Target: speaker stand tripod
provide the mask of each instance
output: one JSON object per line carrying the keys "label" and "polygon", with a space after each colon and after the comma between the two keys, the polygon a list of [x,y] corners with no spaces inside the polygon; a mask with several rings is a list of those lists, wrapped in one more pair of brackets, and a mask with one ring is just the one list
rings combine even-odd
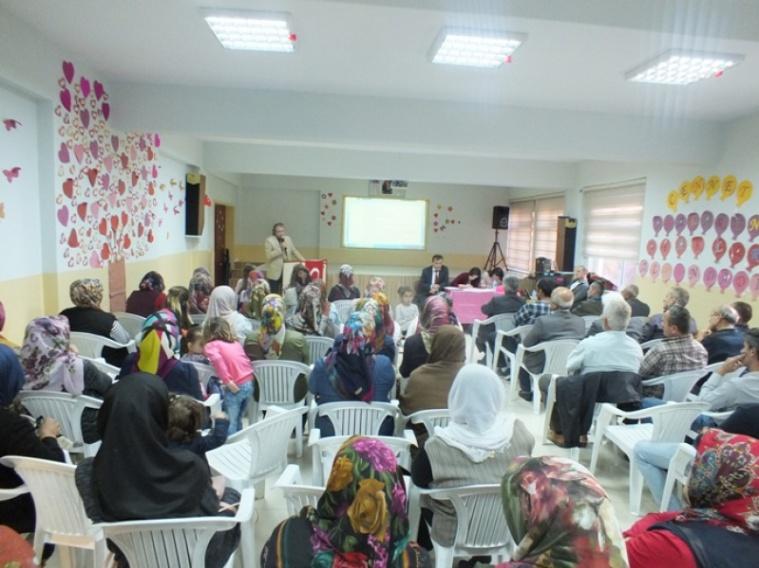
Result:
{"label": "speaker stand tripod", "polygon": [[484,270],[489,271],[493,270],[496,266],[502,265],[504,269],[507,269],[506,261],[499,240],[499,231],[495,229],[495,239],[485,263]]}

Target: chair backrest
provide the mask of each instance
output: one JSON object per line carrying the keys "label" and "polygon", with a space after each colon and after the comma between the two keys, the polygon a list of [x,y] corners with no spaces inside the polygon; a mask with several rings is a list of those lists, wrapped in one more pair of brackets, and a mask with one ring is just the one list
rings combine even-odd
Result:
{"label": "chair backrest", "polygon": [[202,325],[204,322],[206,318],[206,314],[202,313],[198,314],[189,314],[190,321],[191,321],[193,325]]}
{"label": "chair backrest", "polygon": [[20,391],[19,397],[24,407],[35,417],[43,416],[53,418],[60,424],[61,434],[78,445],[70,451],[82,451],[83,439],[81,427],[81,419],[82,413],[85,408],[99,409],[102,404],[102,400],[83,395],[73,395],[69,393],[39,390],[41,391]]}
{"label": "chair backrest", "polygon": [[407,329],[406,336],[407,336],[415,334],[419,323],[419,316],[416,316],[408,325],[406,329]]}
{"label": "chair backrest", "polygon": [[120,323],[134,340],[141,332],[146,318],[138,315],[124,312],[115,312],[114,314]]}
{"label": "chair backrest", "polygon": [[689,475],[697,453],[695,448],[689,444],[685,443],[681,443],[669,463],[662,500],[660,504],[660,512],[666,512],[669,508],[670,500],[676,482],[683,486],[687,486]]}
{"label": "chair backrest", "polygon": [[[312,451],[317,452],[320,457],[321,466],[321,472],[314,470],[312,473],[313,479],[322,483],[326,483],[331,471],[335,456],[341,447],[351,436],[345,435],[320,438],[313,443]],[[416,444],[413,438],[405,438],[385,436],[364,436],[381,441],[389,447],[394,453],[400,466],[410,469],[411,456],[410,451],[411,446]]]}
{"label": "chair backrest", "polygon": [[338,300],[332,303],[337,310],[339,318],[341,323],[345,324],[350,316],[354,309],[355,304],[355,300]]}
{"label": "chair backrest", "polygon": [[676,403],[667,404],[648,409],[651,414],[654,428],[651,442],[664,442],[677,443],[682,442],[688,432],[693,421],[700,414],[709,408],[708,403],[694,402]]}
{"label": "chair backrest", "polygon": [[[496,330],[497,331],[508,331],[514,329],[514,313],[504,313],[495,315],[483,320],[476,319],[473,321],[472,332],[471,336],[474,338],[478,337],[480,326],[485,325],[493,324]],[[468,351],[469,357],[468,362],[475,362],[474,358],[474,343],[473,343]]]}
{"label": "chair backrest", "polygon": [[466,486],[457,488],[436,489],[420,492],[436,500],[450,501],[456,511],[457,529],[454,546],[456,551],[473,554],[491,551],[495,553],[505,550],[509,557],[515,545],[504,516],[500,484]]}
{"label": "chair backrest", "polygon": [[307,506],[316,507],[319,499],[324,492],[324,487],[312,485],[303,485],[299,466],[294,464],[289,464],[285,469],[276,482],[275,487],[281,491],[286,503],[288,515],[298,515],[303,508]]}
{"label": "chair backrest", "polygon": [[308,335],[304,337],[309,350],[309,359],[312,364],[324,357],[329,349],[333,346],[334,340],[331,338],[313,335]]}
{"label": "chair backrest", "polygon": [[432,409],[430,410],[419,411],[411,414],[406,418],[413,424],[422,424],[429,435],[434,434],[434,429],[438,426],[443,427],[447,426],[450,420],[450,413],[448,409]]}
{"label": "chair backrest", "polygon": [[207,385],[210,378],[216,375],[216,371],[211,365],[203,363],[191,361],[185,361],[192,365],[196,370],[198,374],[198,379],[203,385]]}
{"label": "chair backrest", "polygon": [[586,334],[594,322],[598,320],[600,316],[594,315],[591,315],[587,316],[582,316],[585,323],[585,326]]}
{"label": "chair backrest", "polygon": [[301,420],[301,416],[307,412],[307,407],[298,408],[279,413],[269,413],[265,419],[245,428],[229,437],[224,445],[206,453],[206,457],[211,467],[219,471],[230,472],[237,479],[258,479],[263,478],[280,469],[286,464],[289,439],[293,431]]}
{"label": "chair backrest", "polygon": [[379,429],[386,417],[391,417],[394,421],[398,414],[398,408],[390,403],[374,402],[369,403],[361,402],[338,402],[334,403],[327,403],[319,405],[317,409],[319,415],[327,417],[333,425],[335,436],[352,435],[358,435],[375,436],[379,434]]}
{"label": "chair backrest", "polygon": [[37,531],[43,531],[51,535],[57,535],[65,537],[78,536],[89,536],[94,534],[93,525],[87,516],[80,496],[75,483],[75,474],[76,466],[47,460],[18,456],[7,456],[0,459],[0,463],[9,467],[13,467],[32,495],[35,506]]}
{"label": "chair backrest", "polygon": [[545,342],[539,345],[544,346],[545,358],[545,362],[543,374],[553,374],[566,375],[567,360],[570,354],[575,348],[580,341],[575,340],[564,339]]}
{"label": "chair backrest", "polygon": [[297,378],[302,374],[308,376],[310,372],[309,366],[303,363],[279,360],[261,360],[252,362],[253,370],[259,389],[259,405],[263,408],[273,405],[286,405],[291,406],[300,401],[294,401],[294,385]]}
{"label": "chair backrest", "polygon": [[88,360],[100,370],[112,378],[117,377],[121,370],[117,367],[106,363],[104,359],[100,358],[95,359],[88,357],[82,356],[82,359]]}
{"label": "chair backrest", "polygon": [[662,337],[658,339],[654,339],[641,343],[641,348],[644,352],[645,351],[664,341]]}
{"label": "chair backrest", "polygon": [[131,351],[135,351],[135,345],[133,340],[126,344],[121,344],[109,338],[94,334],[79,332],[70,332],[70,338],[71,344],[75,345],[80,355],[95,359],[102,358],[102,351],[103,347],[109,347],[118,349],[125,348]]}
{"label": "chair backrest", "polygon": [[642,382],[643,386],[663,385],[664,389],[662,397],[663,401],[684,402],[691,390],[701,377],[710,373],[705,369],[696,369],[655,378]]}

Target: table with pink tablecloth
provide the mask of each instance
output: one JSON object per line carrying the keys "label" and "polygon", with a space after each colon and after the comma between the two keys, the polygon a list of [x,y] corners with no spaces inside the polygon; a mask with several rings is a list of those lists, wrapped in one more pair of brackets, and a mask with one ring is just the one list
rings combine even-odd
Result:
{"label": "table with pink tablecloth", "polygon": [[476,318],[482,320],[487,317],[482,313],[481,308],[499,293],[503,293],[503,287],[482,289],[476,288],[454,288],[450,287],[445,289],[453,302],[453,311],[461,324],[472,324]]}

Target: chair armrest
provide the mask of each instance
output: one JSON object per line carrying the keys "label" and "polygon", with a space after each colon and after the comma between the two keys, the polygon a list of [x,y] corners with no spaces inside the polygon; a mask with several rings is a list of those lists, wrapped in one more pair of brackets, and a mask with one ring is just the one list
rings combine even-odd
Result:
{"label": "chair armrest", "polygon": [[417,443],[416,437],[412,429],[407,429],[403,430],[403,434],[404,435],[400,436],[410,442],[411,445],[415,446],[419,445]]}
{"label": "chair armrest", "polygon": [[128,354],[129,353],[133,353],[137,351],[136,346],[134,339],[133,339],[123,346],[127,349]]}
{"label": "chair armrest", "polygon": [[275,483],[275,487],[278,487],[294,485],[302,485],[302,478],[299,465],[294,464],[288,464]]}
{"label": "chair armrest", "polygon": [[13,499],[19,496],[30,492],[27,486],[23,484],[15,488],[4,488],[0,489],[0,502],[7,500]]}
{"label": "chair armrest", "polygon": [[312,446],[318,443],[321,438],[320,433],[320,428],[312,428],[309,433],[309,436],[307,444],[308,446]]}
{"label": "chair armrest", "polygon": [[253,516],[255,499],[255,489],[251,487],[244,489],[241,493],[241,498],[237,513],[234,518],[236,522],[245,523],[251,520]]}

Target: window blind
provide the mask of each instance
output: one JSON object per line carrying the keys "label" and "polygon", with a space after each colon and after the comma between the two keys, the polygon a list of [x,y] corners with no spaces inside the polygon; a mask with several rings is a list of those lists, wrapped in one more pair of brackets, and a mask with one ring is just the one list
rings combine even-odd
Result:
{"label": "window blind", "polygon": [[624,185],[583,191],[584,228],[583,247],[585,256],[589,258],[612,259],[630,261],[637,261],[639,254],[640,238],[645,190],[645,181],[637,181]]}
{"label": "window blind", "polygon": [[554,261],[556,260],[556,248],[558,224],[558,217],[564,214],[564,197],[559,197],[536,200],[535,211],[534,250],[534,258],[541,257],[546,257]]}
{"label": "window blind", "polygon": [[507,262],[510,269],[526,272],[533,272],[536,257],[543,256],[555,261],[558,217],[564,213],[564,197],[551,197],[547,198],[512,203],[510,207],[509,230],[507,252]]}
{"label": "window blind", "polygon": [[532,225],[534,201],[529,201],[525,202],[510,204],[508,237],[507,246],[507,263],[510,269],[529,272],[532,255]]}

